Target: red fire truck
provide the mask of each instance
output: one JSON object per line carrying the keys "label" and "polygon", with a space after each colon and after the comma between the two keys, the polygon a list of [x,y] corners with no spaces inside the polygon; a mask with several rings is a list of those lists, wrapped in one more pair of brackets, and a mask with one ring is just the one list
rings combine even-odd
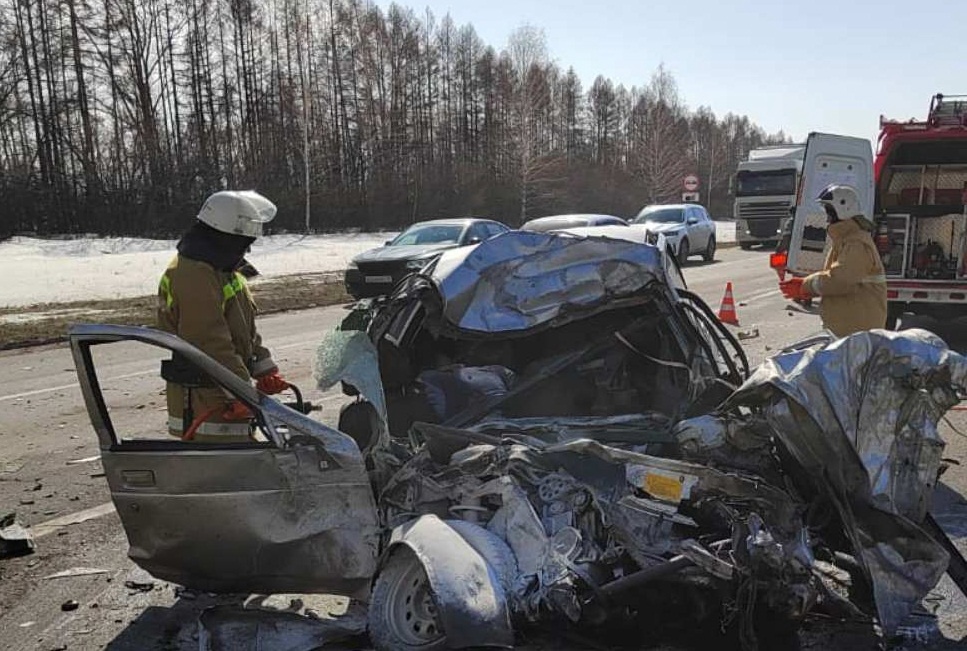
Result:
{"label": "red fire truck", "polygon": [[886,270],[889,313],[887,327],[893,329],[903,314],[918,314],[948,319],[967,315],[967,96],[934,95],[926,121],[901,122],[881,117],[875,160],[868,140],[826,134],[812,133],[807,140],[802,178],[799,185],[791,227],[769,262],[779,274],[805,275],[822,268],[826,243],[825,215],[814,199],[829,182],[847,183],[857,188],[862,204],[875,221],[875,240]]}

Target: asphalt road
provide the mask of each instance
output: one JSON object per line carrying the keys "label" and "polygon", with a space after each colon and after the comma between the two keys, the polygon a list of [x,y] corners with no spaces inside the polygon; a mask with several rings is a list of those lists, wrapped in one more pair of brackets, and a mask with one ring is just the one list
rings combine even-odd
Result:
{"label": "asphalt road", "polygon": [[[97,443],[81,399],[69,350],[63,345],[0,353],[0,514],[15,511],[21,522],[34,528],[38,550],[32,555],[0,561],[0,647],[11,649],[86,649],[182,651],[198,648],[196,619],[201,609],[217,601],[206,595],[180,594],[173,585],[145,578],[126,557],[127,543],[100,472]],[[758,336],[743,342],[753,363],[820,329],[819,316],[789,304],[780,295],[765,251],[721,250],[715,263],[692,262],[684,268],[688,285],[717,310],[727,282],[732,282],[741,330],[758,329]],[[260,329],[286,376],[324,406],[320,418],[333,424],[343,397],[337,392],[322,393],[313,389],[312,362],[319,339],[345,314],[343,306],[268,316],[260,320]],[[117,396],[119,420],[149,428],[165,416],[156,359],[126,349],[100,360],[98,370]],[[910,648],[967,648],[967,603],[945,578],[930,603],[936,605],[939,624],[930,643]],[[967,553],[967,467],[952,465],[936,495],[934,511],[940,522]],[[870,638],[861,632],[854,636],[817,630],[804,635],[804,647],[828,650],[866,648]],[[293,609],[336,613],[345,608],[345,600],[329,597],[302,598]],[[963,459],[967,450],[964,438],[945,426],[946,458]],[[967,433],[965,412],[953,412],[950,423]],[[957,348],[967,344],[956,340],[958,329],[939,333]],[[290,596],[276,596],[273,603],[289,606]],[[75,610],[61,610],[67,601],[78,602]],[[556,641],[540,648],[565,648]],[[67,571],[75,575],[56,578],[51,575]]]}

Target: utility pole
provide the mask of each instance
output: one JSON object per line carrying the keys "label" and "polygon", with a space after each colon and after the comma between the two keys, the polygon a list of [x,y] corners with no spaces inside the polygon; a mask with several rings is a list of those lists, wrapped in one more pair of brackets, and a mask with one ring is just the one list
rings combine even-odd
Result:
{"label": "utility pole", "polygon": [[305,232],[309,235],[311,228],[311,215],[310,204],[311,198],[310,175],[309,121],[311,112],[309,106],[308,80],[311,74],[308,68],[310,61],[310,43],[311,33],[310,26],[309,3],[305,0],[305,21],[306,25],[305,38],[302,49],[302,54],[305,58],[302,68],[302,82],[304,137],[305,199]]}

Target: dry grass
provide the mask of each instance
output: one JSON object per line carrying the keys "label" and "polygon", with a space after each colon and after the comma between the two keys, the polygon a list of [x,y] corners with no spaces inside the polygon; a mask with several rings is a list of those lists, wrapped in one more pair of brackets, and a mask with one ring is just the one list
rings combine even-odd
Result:
{"label": "dry grass", "polygon": [[[135,298],[40,304],[15,308],[0,308],[0,350],[60,341],[65,338],[69,325],[75,323],[106,323],[126,325],[155,325],[156,296],[143,296]],[[305,274],[254,282],[251,287],[262,314],[311,308],[345,303],[353,299],[346,294],[341,278],[336,274]]]}

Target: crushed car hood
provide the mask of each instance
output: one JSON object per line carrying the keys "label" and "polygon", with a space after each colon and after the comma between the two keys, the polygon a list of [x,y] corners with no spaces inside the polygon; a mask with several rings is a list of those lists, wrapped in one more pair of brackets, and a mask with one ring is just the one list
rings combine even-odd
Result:
{"label": "crushed car hood", "polygon": [[444,252],[434,266],[431,276],[444,301],[444,319],[461,329],[489,333],[523,331],[552,322],[574,311],[585,311],[632,296],[654,283],[668,284],[664,261],[658,249],[644,244],[608,238],[566,236],[547,233],[509,232],[482,243],[471,249],[458,249]]}
{"label": "crushed car hood", "polygon": [[373,249],[364,252],[354,257],[353,261],[359,264],[378,262],[393,262],[416,259],[456,247],[455,243],[440,244],[412,245],[385,246]]}

